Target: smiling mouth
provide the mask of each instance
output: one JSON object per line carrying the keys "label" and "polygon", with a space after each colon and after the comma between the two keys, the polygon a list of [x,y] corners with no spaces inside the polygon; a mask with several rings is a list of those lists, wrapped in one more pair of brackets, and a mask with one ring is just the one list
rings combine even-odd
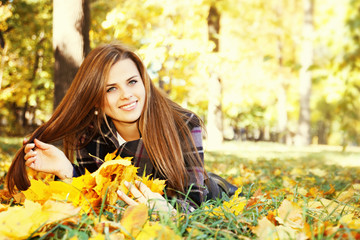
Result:
{"label": "smiling mouth", "polygon": [[133,102],[129,104],[121,106],[120,105],[120,109],[126,110],[130,110],[134,108],[136,106],[137,102],[136,100],[135,102]]}

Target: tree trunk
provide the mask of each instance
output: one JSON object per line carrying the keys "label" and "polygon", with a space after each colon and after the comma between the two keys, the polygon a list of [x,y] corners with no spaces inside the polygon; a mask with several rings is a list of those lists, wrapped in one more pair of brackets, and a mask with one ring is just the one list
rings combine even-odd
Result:
{"label": "tree trunk", "polygon": [[8,48],[7,44],[6,46],[5,44],[3,49],[1,49],[1,54],[0,69],[0,91],[2,87],[3,74],[4,72],[5,60]]}
{"label": "tree trunk", "polygon": [[303,0],[304,6],[304,16],[303,37],[301,59],[300,59],[302,67],[300,71],[300,105],[299,124],[298,129],[297,144],[302,145],[307,145],[311,144],[311,126],[310,119],[311,115],[310,108],[310,101],[311,93],[312,77],[311,72],[309,68],[313,63],[313,44],[312,40],[314,33],[313,16],[314,0]]}
{"label": "tree trunk", "polygon": [[90,19],[89,0],[53,0],[53,47],[55,59],[54,76],[54,83],[55,87],[54,98],[54,108],[59,104],[65,94],[86,54],[90,51],[89,37]]}
{"label": "tree trunk", "polygon": [[[223,127],[222,104],[222,85],[221,80],[217,72],[211,72],[209,82],[209,90],[208,97],[209,95],[208,105],[207,128],[207,132],[208,134],[207,139],[208,147],[209,149],[217,147],[222,143],[223,139]],[[213,52],[214,55],[219,52],[219,44],[220,22],[220,14],[217,10],[215,6],[211,6],[209,11],[208,20],[208,27],[209,41],[213,42],[215,45]],[[210,68],[213,69],[213,67]]]}
{"label": "tree trunk", "polygon": [[[278,124],[278,141],[281,143],[286,143],[287,139],[287,126],[288,122],[287,111],[287,99],[285,81],[282,71],[283,71],[283,46],[281,37],[278,34],[277,39],[277,55],[278,69],[279,69],[278,73],[277,106],[277,112],[278,118],[277,116]],[[278,17],[280,18],[281,16],[279,13]]]}

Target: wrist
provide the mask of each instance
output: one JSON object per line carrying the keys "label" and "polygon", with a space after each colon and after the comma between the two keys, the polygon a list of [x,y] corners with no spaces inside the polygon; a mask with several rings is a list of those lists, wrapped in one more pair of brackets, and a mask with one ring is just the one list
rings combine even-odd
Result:
{"label": "wrist", "polygon": [[64,168],[62,168],[56,173],[54,174],[57,176],[62,180],[72,178],[73,176],[73,167],[71,163],[69,161],[69,165],[68,163]]}

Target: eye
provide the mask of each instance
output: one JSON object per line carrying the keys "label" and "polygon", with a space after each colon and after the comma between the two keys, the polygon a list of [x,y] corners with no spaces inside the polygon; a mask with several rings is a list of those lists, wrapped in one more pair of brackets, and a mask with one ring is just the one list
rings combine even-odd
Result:
{"label": "eye", "polygon": [[115,91],[117,89],[114,87],[110,87],[105,91],[108,92]]}
{"label": "eye", "polygon": [[131,85],[133,85],[137,83],[138,81],[134,79],[130,80],[128,84]]}

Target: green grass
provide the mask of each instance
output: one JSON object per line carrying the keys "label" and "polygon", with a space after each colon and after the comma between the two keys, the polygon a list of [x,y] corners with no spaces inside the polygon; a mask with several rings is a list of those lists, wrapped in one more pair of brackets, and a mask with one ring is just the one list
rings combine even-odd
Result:
{"label": "green grass", "polygon": [[[276,143],[260,142],[226,142],[216,150],[208,150],[205,154],[205,161],[206,169],[221,175],[233,183],[243,185],[244,200],[248,203],[255,200],[251,198],[257,192],[256,202],[243,210],[240,215],[236,215],[224,207],[224,202],[229,200],[226,196],[216,201],[208,201],[192,213],[185,214],[174,219],[168,216],[161,216],[157,219],[160,223],[173,229],[176,234],[186,239],[240,239],[244,238],[257,239],[254,229],[262,218],[278,210],[280,205],[287,199],[300,207],[310,235],[308,239],[360,239],[360,230],[351,228],[345,224],[340,227],[340,218],[349,213],[360,216],[360,193],[358,188],[352,196],[340,201],[340,194],[349,190],[351,186],[359,185],[360,167],[360,147],[348,147],[344,153],[341,146],[320,146],[316,145],[305,147],[288,146]],[[96,219],[83,215],[78,224],[65,224],[59,223],[50,228],[46,239],[65,239],[76,235],[83,240],[93,233],[88,229],[95,229]],[[9,158],[21,144],[22,139],[0,138],[1,152]],[[331,209],[326,207],[314,210],[310,204],[319,203],[322,198],[326,199],[337,207]],[[110,221],[117,222],[122,215],[104,212],[104,216]],[[215,208],[219,208],[222,212],[221,216],[211,215]],[[327,193],[333,187],[336,191]],[[113,233],[106,232],[108,238]],[[296,239],[290,237],[281,239]],[[42,239],[38,236],[33,239]]]}

